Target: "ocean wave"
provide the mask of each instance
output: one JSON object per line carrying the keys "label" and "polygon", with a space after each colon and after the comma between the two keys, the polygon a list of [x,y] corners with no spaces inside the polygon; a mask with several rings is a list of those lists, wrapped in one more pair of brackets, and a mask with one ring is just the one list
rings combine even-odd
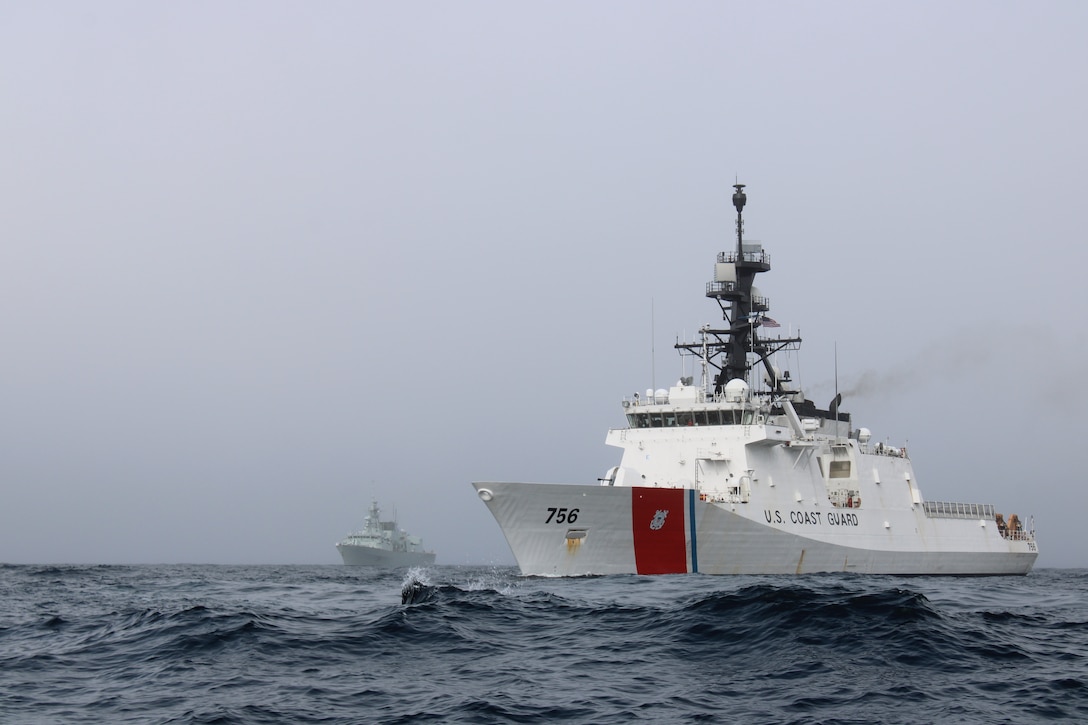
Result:
{"label": "ocean wave", "polygon": [[[807,577],[607,577],[553,580],[519,577],[512,570],[439,567],[389,573],[343,567],[193,567],[97,568],[79,573],[62,566],[3,570],[0,591],[8,605],[0,615],[0,688],[13,695],[0,702],[0,722],[414,722],[421,719],[484,722],[667,722],[730,719],[764,722],[907,722],[936,719],[983,723],[1047,719],[1088,720],[1086,578],[1043,573],[1020,580],[905,579],[843,575]],[[405,586],[418,587],[411,601],[404,601]]]}

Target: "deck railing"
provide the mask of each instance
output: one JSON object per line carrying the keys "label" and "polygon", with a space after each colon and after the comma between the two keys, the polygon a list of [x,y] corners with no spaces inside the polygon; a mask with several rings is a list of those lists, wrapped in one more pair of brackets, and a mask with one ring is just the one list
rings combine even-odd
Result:
{"label": "deck railing", "polygon": [[995,523],[1002,537],[1006,539],[1029,541],[1034,541],[1033,532],[1022,528],[1017,517],[1011,517],[1012,525],[1006,524],[1003,517],[996,513],[993,505],[925,501],[922,508],[929,518],[950,518],[988,520]]}
{"label": "deck railing", "polygon": [[922,506],[927,516],[934,518],[991,519],[995,519],[994,505],[925,501]]}

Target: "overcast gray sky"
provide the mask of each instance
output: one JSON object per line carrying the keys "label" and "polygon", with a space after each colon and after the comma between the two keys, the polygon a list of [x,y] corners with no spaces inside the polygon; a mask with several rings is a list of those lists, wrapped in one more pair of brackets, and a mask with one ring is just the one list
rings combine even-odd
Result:
{"label": "overcast gray sky", "polygon": [[1088,358],[1084,277],[1088,148],[1088,4],[1081,2],[555,2],[261,2],[0,2],[0,561],[16,563],[338,563],[334,542],[360,523],[373,496],[450,564],[514,562],[498,527],[469,486],[472,480],[593,481],[620,457],[603,443],[607,428],[622,425],[622,396],[673,382],[682,369],[672,343],[721,315],[703,293],[717,253],[733,245],[732,182],[748,183],[747,234],[764,242],[775,267],[759,281],[777,320],[806,339],[798,375],[820,405],[833,396],[836,350],[844,407],[878,439],[908,444],[923,494],[929,499],[986,502],[1036,522],[1043,566],[1088,566],[1083,432]]}

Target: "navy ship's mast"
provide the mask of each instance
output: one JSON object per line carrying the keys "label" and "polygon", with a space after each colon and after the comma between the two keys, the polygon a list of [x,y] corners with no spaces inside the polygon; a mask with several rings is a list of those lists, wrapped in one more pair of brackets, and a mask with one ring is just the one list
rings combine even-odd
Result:
{"label": "navy ship's mast", "polygon": [[[770,270],[769,258],[758,243],[745,243],[742,212],[747,200],[743,184],[734,184],[733,204],[737,211],[736,230],[736,251],[722,252],[717,256],[714,281],[707,283],[706,295],[718,302],[729,328],[723,329],[704,329],[703,333],[713,339],[706,346],[708,360],[718,371],[714,379],[714,393],[720,393],[728,381],[737,378],[748,380],[750,371],[757,363],[763,362],[773,394],[786,393],[785,382],[774,369],[769,358],[774,353],[786,348],[793,349],[802,341],[798,338],[761,339],[757,333],[769,308],[769,299],[755,293],[753,284],[756,275]],[[701,355],[705,343],[678,343],[674,347]]]}

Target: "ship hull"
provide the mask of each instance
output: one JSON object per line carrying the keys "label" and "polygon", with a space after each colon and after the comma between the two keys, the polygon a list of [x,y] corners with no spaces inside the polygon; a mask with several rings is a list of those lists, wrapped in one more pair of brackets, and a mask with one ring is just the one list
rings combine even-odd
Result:
{"label": "ship hull", "polygon": [[1038,557],[1034,541],[1005,539],[992,523],[974,519],[936,519],[927,517],[919,505],[890,510],[820,508],[769,502],[764,505],[709,503],[691,488],[656,488],[501,482],[472,484],[500,525],[523,574],[545,576],[690,573],[723,574],[798,574],[828,572],[907,575],[1025,575]]}
{"label": "ship hull", "polygon": [[435,560],[435,552],[413,552],[391,551],[373,547],[338,544],[337,548],[345,565],[382,567],[389,568],[432,565]]}

